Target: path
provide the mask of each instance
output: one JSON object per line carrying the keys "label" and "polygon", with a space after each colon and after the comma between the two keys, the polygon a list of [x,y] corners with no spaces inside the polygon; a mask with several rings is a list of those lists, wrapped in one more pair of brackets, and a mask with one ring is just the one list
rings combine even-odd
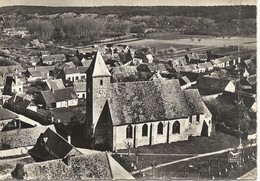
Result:
{"label": "path", "polygon": [[[206,153],[197,155],[197,156],[190,157],[178,160],[157,165],[156,168],[158,168],[173,164],[186,161],[198,158],[203,157],[219,154],[229,151],[233,151],[237,148],[228,148],[226,149],[225,149],[213,152]],[[134,174],[139,173],[140,171],[142,172],[147,171],[152,169],[152,166],[142,169],[134,171],[131,173]],[[251,145],[254,146],[252,147],[256,146],[256,143]],[[250,144],[249,144],[245,147],[250,147]]]}

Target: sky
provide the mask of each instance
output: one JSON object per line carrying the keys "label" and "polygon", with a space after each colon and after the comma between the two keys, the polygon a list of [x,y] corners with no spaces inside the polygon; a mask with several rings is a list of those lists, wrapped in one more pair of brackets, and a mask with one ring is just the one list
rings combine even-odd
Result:
{"label": "sky", "polygon": [[242,6],[243,5],[256,5],[256,0],[4,0],[0,0],[0,6],[24,5],[50,6],[156,6],[160,5],[165,6],[169,5],[170,6],[200,6],[221,5],[239,5],[241,1]]}

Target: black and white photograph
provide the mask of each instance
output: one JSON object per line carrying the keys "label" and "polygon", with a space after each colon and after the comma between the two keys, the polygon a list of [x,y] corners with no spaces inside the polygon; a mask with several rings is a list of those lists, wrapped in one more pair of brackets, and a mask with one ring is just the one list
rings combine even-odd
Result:
{"label": "black and white photograph", "polygon": [[257,59],[257,0],[105,0],[0,0],[0,180],[228,180],[257,180]]}

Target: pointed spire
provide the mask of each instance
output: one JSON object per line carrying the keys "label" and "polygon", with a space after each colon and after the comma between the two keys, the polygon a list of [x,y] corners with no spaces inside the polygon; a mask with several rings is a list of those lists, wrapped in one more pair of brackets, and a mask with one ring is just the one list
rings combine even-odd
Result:
{"label": "pointed spire", "polygon": [[107,76],[111,76],[111,75],[103,59],[99,50],[98,50],[93,60],[90,65],[89,69],[88,69],[87,73],[89,76],[89,74],[93,76],[91,77]]}

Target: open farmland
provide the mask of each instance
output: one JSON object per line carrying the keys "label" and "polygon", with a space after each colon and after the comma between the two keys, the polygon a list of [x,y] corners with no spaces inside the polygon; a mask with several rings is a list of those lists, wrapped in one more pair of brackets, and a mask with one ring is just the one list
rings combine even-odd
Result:
{"label": "open farmland", "polygon": [[249,49],[256,50],[256,38],[250,37],[232,37],[228,39],[228,38],[213,37],[209,38],[208,36],[205,36],[205,38],[199,37],[201,38],[193,38],[174,39],[170,40],[170,39],[166,40],[158,39],[145,39],[124,43],[130,46],[135,47],[146,46],[157,47],[158,50],[162,49],[166,49],[172,47],[173,47],[177,50],[182,50],[187,48],[206,47],[210,47],[213,45],[218,47],[231,46],[238,46],[238,42],[242,46]]}

